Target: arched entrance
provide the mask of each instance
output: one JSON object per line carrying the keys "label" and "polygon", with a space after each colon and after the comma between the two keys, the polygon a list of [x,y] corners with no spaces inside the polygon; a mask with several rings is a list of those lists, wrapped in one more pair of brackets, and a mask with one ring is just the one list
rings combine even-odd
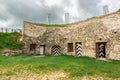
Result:
{"label": "arched entrance", "polygon": [[61,47],[57,45],[53,45],[55,46],[52,46],[51,50],[51,54],[54,55],[61,55],[62,54],[61,51]]}

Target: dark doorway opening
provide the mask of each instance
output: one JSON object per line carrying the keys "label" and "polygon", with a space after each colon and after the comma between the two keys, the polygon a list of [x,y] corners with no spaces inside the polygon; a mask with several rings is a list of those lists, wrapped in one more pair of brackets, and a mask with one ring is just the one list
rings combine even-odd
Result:
{"label": "dark doorway opening", "polygon": [[99,58],[106,58],[106,42],[99,42],[101,43],[96,43],[96,57]]}
{"label": "dark doorway opening", "polygon": [[37,44],[30,44],[30,53],[32,54],[36,54],[36,52]]}
{"label": "dark doorway opening", "polygon": [[36,44],[30,44],[30,51],[35,51],[37,46]]}
{"label": "dark doorway opening", "polygon": [[73,52],[73,43],[68,43],[68,52]]}

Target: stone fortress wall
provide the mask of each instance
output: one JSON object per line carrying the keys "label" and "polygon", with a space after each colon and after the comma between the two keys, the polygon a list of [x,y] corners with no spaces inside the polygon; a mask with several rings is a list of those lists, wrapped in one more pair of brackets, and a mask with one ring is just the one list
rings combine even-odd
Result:
{"label": "stone fortress wall", "polygon": [[[54,55],[62,53],[70,55],[75,55],[79,54],[84,56],[97,57],[99,57],[99,54],[100,56],[102,49],[105,56],[101,56],[103,57],[111,59],[120,59],[120,12],[115,12],[113,13],[101,16],[96,18],[83,21],[70,24],[66,25],[49,25],[39,24],[28,22],[24,22],[23,31],[23,39],[24,43],[23,48],[23,53],[32,54],[49,54]],[[68,49],[71,48],[72,50]],[[41,48],[42,46],[42,50]],[[78,52],[76,51],[78,50]],[[80,44],[77,44],[78,43]],[[78,46],[78,49],[77,48]]]}

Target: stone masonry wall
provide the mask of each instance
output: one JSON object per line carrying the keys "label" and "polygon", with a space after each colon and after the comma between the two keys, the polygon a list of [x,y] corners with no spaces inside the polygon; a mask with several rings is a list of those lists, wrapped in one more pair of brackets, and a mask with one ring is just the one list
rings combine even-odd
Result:
{"label": "stone masonry wall", "polygon": [[[75,50],[75,43],[77,42],[81,42],[82,46],[83,57],[84,56],[96,57],[96,43],[99,42],[106,42],[106,58],[115,59],[120,59],[120,12],[116,12],[111,14],[110,14],[93,19],[79,22],[77,23],[70,24],[66,26],[60,27],[62,26],[45,26],[32,23],[28,22],[24,22],[24,28],[23,26],[24,31],[23,34],[24,40],[23,52],[29,54],[30,52],[30,44],[37,44],[37,48],[36,53],[40,54],[39,53],[40,44],[41,45],[45,45],[45,54],[51,54],[51,47],[55,45],[59,45],[61,47],[62,53],[70,54],[75,55],[76,55]],[[68,43],[72,43],[74,44],[73,46],[74,50],[72,53],[68,53],[67,50]]]}

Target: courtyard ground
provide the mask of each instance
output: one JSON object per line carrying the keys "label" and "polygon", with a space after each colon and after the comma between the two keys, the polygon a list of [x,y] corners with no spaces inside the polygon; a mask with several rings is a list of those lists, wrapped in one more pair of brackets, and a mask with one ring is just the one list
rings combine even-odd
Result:
{"label": "courtyard ground", "polygon": [[36,56],[20,55],[4,56],[0,55],[0,80],[120,80],[120,61],[116,60],[99,60],[92,58],[81,56],[82,57],[69,56],[65,55],[59,56]]}

